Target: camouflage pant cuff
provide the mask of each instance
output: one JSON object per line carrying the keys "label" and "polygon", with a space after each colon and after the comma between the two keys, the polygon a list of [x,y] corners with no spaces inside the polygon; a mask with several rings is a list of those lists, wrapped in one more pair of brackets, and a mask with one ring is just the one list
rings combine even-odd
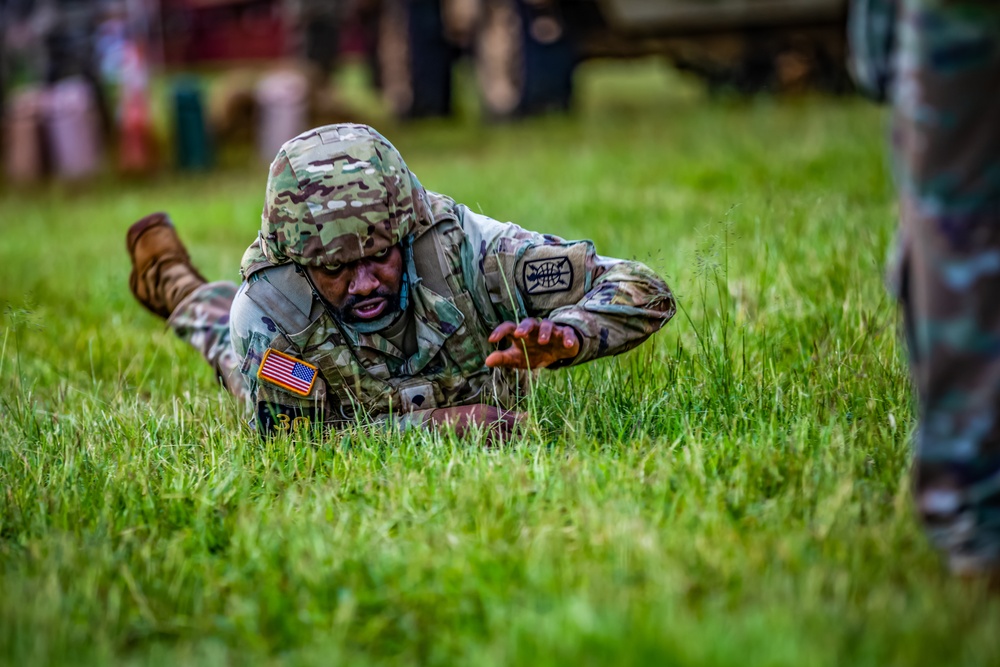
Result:
{"label": "camouflage pant cuff", "polygon": [[950,572],[960,576],[973,576],[1000,571],[1000,531],[995,529],[991,530],[977,524],[976,517],[964,514],[946,522],[937,521],[926,524],[927,533],[935,547],[945,556]]}
{"label": "camouflage pant cuff", "polygon": [[958,484],[955,478],[940,478],[919,488],[917,494],[917,504],[930,540],[946,557],[949,568],[955,575],[968,577],[1000,573],[1000,470],[974,483]]}

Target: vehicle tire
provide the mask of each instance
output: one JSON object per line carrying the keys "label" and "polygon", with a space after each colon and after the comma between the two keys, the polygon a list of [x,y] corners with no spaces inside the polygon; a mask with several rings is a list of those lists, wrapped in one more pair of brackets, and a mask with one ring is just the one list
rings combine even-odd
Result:
{"label": "vehicle tire", "polygon": [[377,59],[383,98],[391,112],[398,118],[413,118],[451,115],[452,67],[456,55],[454,47],[445,40],[439,0],[385,0],[379,22],[378,47]]}
{"label": "vehicle tire", "polygon": [[483,0],[483,11],[475,42],[474,54],[476,75],[484,116],[498,120],[553,111],[566,111],[571,107],[573,71],[577,60],[574,46],[562,22],[548,7],[522,0]]}

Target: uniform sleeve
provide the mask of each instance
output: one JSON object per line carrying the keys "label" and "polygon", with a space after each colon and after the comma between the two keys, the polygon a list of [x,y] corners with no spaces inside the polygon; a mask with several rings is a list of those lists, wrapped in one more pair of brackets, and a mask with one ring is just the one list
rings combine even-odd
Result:
{"label": "uniform sleeve", "polygon": [[230,329],[234,350],[241,362],[240,371],[244,375],[249,391],[246,407],[249,425],[263,437],[286,434],[323,425],[325,421],[325,405],[326,387],[321,377],[317,377],[309,396],[301,396],[258,378],[258,372],[265,355],[269,349],[282,346],[283,338],[276,324],[270,316],[246,294],[249,283],[244,282],[237,293],[231,310]]}
{"label": "uniform sleeve", "polygon": [[849,46],[848,66],[852,79],[860,91],[874,101],[884,102],[888,99],[893,80],[893,63],[895,44],[895,29],[897,17],[897,0],[850,0],[847,30]]}
{"label": "uniform sleeve", "polygon": [[264,351],[269,347],[271,342],[279,333],[275,325],[267,326],[268,316],[262,309],[246,296],[248,282],[243,282],[238,290],[231,309],[230,330],[233,347],[236,354],[241,361],[241,373],[245,376],[249,390],[247,410],[249,414],[255,405],[258,383],[256,372],[259,368]]}
{"label": "uniform sleeve", "polygon": [[572,326],[581,336],[581,349],[573,364],[623,352],[638,345],[663,326],[675,314],[675,302],[669,287],[656,273],[640,262],[604,257],[597,255],[592,241],[567,241],[551,235],[531,232],[511,223],[502,223],[463,208],[462,222],[468,245],[466,275],[471,276],[477,301],[491,303],[498,321],[517,321],[527,316],[547,318],[559,324]]}

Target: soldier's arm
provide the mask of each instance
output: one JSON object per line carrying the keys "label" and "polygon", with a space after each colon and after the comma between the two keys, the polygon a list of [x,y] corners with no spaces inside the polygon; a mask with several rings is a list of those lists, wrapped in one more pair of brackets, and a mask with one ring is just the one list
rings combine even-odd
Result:
{"label": "soldier's arm", "polygon": [[237,293],[231,310],[230,329],[234,351],[241,360],[240,372],[244,375],[249,391],[246,406],[246,414],[250,425],[263,437],[274,435],[289,434],[302,430],[312,430],[317,426],[328,426],[326,415],[326,384],[318,373],[308,394],[304,396],[258,377],[262,362],[269,349],[281,346],[282,334],[276,323],[274,314],[267,312],[246,295],[248,285],[245,281]]}
{"label": "soldier's arm", "polygon": [[571,326],[578,334],[580,350],[570,363],[575,364],[625,351],[639,344],[664,325],[675,314],[675,303],[669,287],[656,273],[640,262],[599,256],[590,241],[567,241],[555,236],[528,231],[512,223],[499,222],[462,207],[462,223],[466,236],[463,271],[470,278],[478,302],[492,304],[497,321],[492,323],[495,327],[504,321],[519,322],[528,317],[545,318],[559,325]]}

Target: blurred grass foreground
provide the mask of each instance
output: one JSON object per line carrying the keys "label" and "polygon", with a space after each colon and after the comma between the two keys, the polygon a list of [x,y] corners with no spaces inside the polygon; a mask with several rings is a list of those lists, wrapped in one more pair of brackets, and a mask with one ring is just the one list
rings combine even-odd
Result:
{"label": "blurred grass foreground", "polygon": [[0,662],[7,664],[534,665],[1000,665],[1000,602],[945,575],[911,514],[907,472],[913,415],[894,305],[883,287],[882,270],[895,223],[884,153],[884,120],[878,110],[851,98],[713,99],[653,63],[639,67],[593,62],[580,69],[580,106],[575,114],[501,126],[459,121],[379,126],[426,185],[501,220],[572,238],[591,237],[604,255],[637,257],[667,275],[683,309],[665,331],[629,355],[545,375],[529,406],[534,418],[524,438],[498,451],[442,435],[343,432],[322,443],[257,440],[197,354],[180,343],[128,295],[124,231],[133,220],[153,210],[168,210],[209,279],[236,279],[239,258],[258,228],[266,170],[259,165],[129,183],[112,181],[0,190],[0,327]]}

